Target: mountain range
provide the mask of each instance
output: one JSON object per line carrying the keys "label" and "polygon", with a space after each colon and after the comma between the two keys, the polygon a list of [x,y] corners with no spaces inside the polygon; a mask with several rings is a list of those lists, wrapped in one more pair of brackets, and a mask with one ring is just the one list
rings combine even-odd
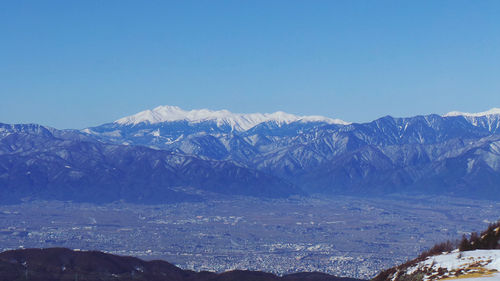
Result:
{"label": "mountain range", "polygon": [[441,116],[435,114],[402,118],[387,116],[365,123],[354,123],[318,116],[298,116],[281,112],[269,114],[237,114],[227,111],[195,110],[187,111],[171,106],[160,106],[113,122],[80,130],[60,130],[36,124],[0,124],[0,201],[7,202],[29,199],[51,199],[93,202],[109,202],[119,200],[148,203],[174,202],[186,200],[203,200],[206,196],[237,195],[274,198],[308,194],[374,196],[393,194],[447,195],[474,198],[495,198],[500,190],[500,108],[475,114],[454,112]]}

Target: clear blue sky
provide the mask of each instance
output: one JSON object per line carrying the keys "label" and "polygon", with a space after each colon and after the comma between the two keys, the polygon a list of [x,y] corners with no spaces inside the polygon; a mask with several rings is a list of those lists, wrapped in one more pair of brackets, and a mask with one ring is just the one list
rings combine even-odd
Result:
{"label": "clear blue sky", "polygon": [[0,123],[38,123],[59,128],[82,128],[107,122],[159,105],[176,105],[186,109],[206,108],[230,110],[234,112],[272,112],[280,110],[296,114],[316,114],[358,122],[369,121],[385,115],[407,116],[456,110],[476,112],[500,106],[500,1],[294,1],[290,0],[238,1],[128,1],[124,0],[40,1],[1,1],[0,15]]}

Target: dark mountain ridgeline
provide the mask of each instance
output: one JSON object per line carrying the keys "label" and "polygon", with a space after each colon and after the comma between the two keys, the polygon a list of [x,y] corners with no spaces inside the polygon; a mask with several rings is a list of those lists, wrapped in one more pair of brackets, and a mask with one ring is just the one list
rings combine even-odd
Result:
{"label": "dark mountain ridgeline", "polygon": [[142,281],[241,281],[249,280],[254,281],[353,281],[361,279],[341,278],[321,273],[298,273],[279,277],[269,273],[250,271],[237,270],[218,274],[210,272],[196,272],[188,270],[183,270],[167,262],[159,260],[151,261],[144,261],[138,258],[112,255],[96,251],[74,251],[63,248],[51,248],[47,249],[27,249],[8,251],[0,253],[0,281],[30,280],[35,281],[72,281],[76,280],[85,281],[114,280],[125,281],[129,280]]}

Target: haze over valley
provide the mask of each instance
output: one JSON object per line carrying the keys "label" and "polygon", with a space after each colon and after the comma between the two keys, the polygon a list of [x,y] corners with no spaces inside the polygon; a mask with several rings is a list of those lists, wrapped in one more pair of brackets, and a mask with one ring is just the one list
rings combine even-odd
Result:
{"label": "haze over valley", "polygon": [[481,228],[497,219],[500,203],[496,201],[498,172],[500,160],[498,134],[500,112],[495,109],[480,114],[457,113],[400,118],[386,117],[367,123],[359,124],[317,116],[299,116],[283,113],[245,115],[221,111],[200,110],[184,111],[177,107],[164,106],[133,115],[101,126],[78,130],[59,130],[35,124],[0,125],[0,176],[2,197],[0,235],[4,250],[26,247],[69,247],[75,249],[98,250],[148,259],[161,258],[186,269],[222,272],[233,269],[247,269],[283,274],[305,271],[369,279],[385,268],[401,263],[440,241],[456,238]]}

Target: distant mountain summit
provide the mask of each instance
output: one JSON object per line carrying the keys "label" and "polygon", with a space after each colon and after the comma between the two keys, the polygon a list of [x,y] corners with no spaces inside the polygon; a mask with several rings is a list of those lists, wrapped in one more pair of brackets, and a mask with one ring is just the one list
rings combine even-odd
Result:
{"label": "distant mountain summit", "polygon": [[458,112],[456,111],[445,114],[444,117],[462,117],[466,119],[470,123],[475,126],[480,127],[488,128],[489,131],[494,132],[498,131],[500,128],[500,108],[493,108],[487,111],[476,113],[472,113]]}
{"label": "distant mountain summit", "polygon": [[114,123],[122,125],[136,125],[141,123],[156,124],[165,122],[186,121],[190,123],[199,123],[209,121],[213,121],[219,126],[228,125],[233,129],[239,131],[245,131],[262,123],[269,122],[273,122],[279,125],[285,124],[289,124],[293,122],[322,122],[330,124],[338,124],[347,125],[349,123],[339,119],[335,119],[319,116],[298,116],[279,111],[274,113],[257,113],[247,114],[233,113],[227,110],[214,111],[206,109],[194,110],[186,111],[176,106],[167,106],[159,106],[151,110],[146,110],[131,116],[125,117],[115,121]]}
{"label": "distant mountain summit", "polygon": [[446,117],[459,116],[474,117],[478,117],[496,115],[500,115],[500,108],[493,108],[487,111],[475,113],[471,113],[455,111],[450,112],[442,116]]}

